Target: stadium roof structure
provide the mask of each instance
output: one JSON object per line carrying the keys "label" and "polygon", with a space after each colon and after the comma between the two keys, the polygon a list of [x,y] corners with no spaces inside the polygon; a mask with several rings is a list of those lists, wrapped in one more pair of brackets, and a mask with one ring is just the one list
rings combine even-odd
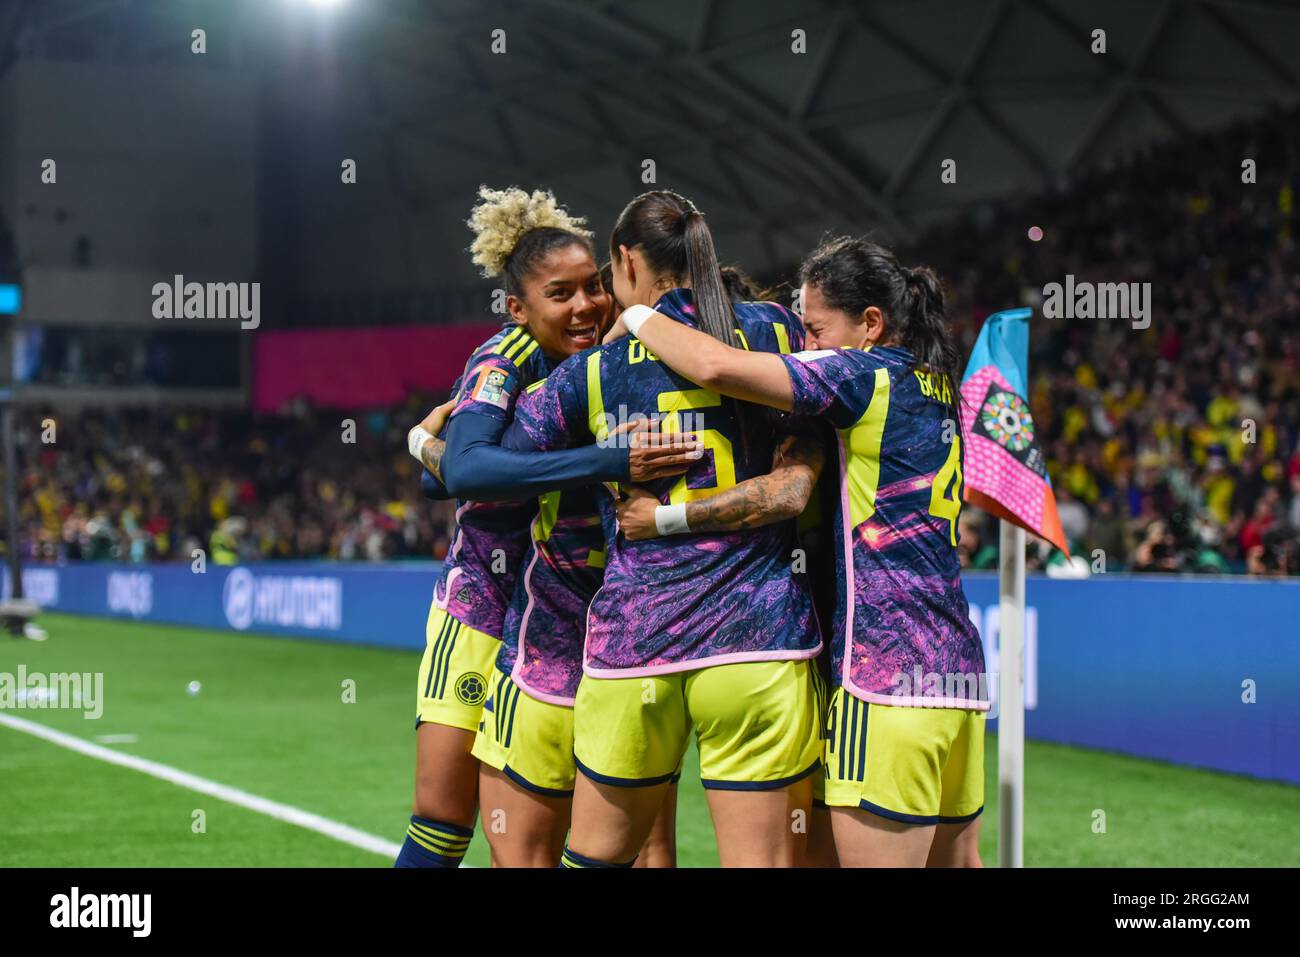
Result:
{"label": "stadium roof structure", "polygon": [[[723,250],[761,272],[794,262],[826,229],[870,230],[902,241],[971,204],[1064,183],[1073,172],[1157,140],[1247,119],[1300,100],[1300,4],[1278,0],[960,0],[660,0],[640,5],[598,0],[397,0],[369,3],[339,0],[301,22],[308,0],[263,0],[259,4],[14,3],[0,19],[0,70],[11,55],[100,57],[126,63],[188,56],[188,27],[202,18],[214,36],[226,28],[239,38],[225,53],[259,69],[286,142],[298,126],[346,124],[378,140],[396,210],[444,223],[453,209],[462,220],[477,183],[545,185],[578,209],[601,210],[592,223],[602,230],[628,197],[643,190],[643,160],[654,159],[657,184],[687,192],[710,217]],[[149,13],[129,30],[119,26],[122,10]],[[939,181],[943,160],[956,160],[956,183]],[[506,54],[488,49],[495,29],[505,30]],[[1106,53],[1091,52],[1097,29],[1105,30]],[[801,29],[807,52],[791,49]]]}

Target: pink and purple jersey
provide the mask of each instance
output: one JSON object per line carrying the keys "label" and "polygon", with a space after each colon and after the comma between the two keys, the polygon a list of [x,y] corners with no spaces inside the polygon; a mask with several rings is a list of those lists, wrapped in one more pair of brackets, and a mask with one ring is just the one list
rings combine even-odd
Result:
{"label": "pink and purple jersey", "polygon": [[[820,646],[805,574],[797,571],[793,521],[741,532],[691,534],[634,542],[618,533],[612,496],[601,494],[600,506],[607,551],[604,581],[590,605],[583,665],[592,677],[620,677],[694,669],[732,662],[814,657]],[[539,448],[550,450],[606,440],[612,430],[635,417],[659,418],[663,429],[695,432],[704,442],[707,454],[683,476],[651,483],[646,487],[666,504],[707,497],[747,479],[770,471],[776,431],[741,437],[737,412],[741,403],[701,388],[666,367],[635,338],[627,338],[571,357],[516,405],[516,423]],[[785,352],[802,347],[802,326],[794,314],[774,303],[740,303],[733,306],[743,342],[754,351]],[[694,308],[688,290],[673,290],[656,303],[656,310],[686,325],[694,325]]]}
{"label": "pink and purple jersey", "polygon": [[960,432],[947,383],[917,368],[913,356],[902,348],[878,347],[870,350],[828,349],[783,356],[793,387],[795,414],[820,415],[835,428],[838,442],[839,491],[834,539],[839,582],[833,623],[832,667],[835,681],[862,700],[884,704],[977,709],[989,708],[981,640],[968,616],[956,548],[962,486]]}
{"label": "pink and purple jersey", "polygon": [[572,708],[582,672],[582,654],[589,604],[602,583],[605,564],[605,538],[597,502],[599,486],[549,493],[540,497],[538,512],[530,524],[531,545],[511,603],[507,611],[497,667],[532,698]]}
{"label": "pink and purple jersey", "polygon": [[[492,636],[502,636],[505,616],[530,544],[529,525],[537,510],[537,499],[520,502],[457,501],[457,528],[433,595],[435,603],[465,625]],[[456,395],[457,403],[450,418],[468,411],[508,421],[519,395],[527,385],[546,377],[552,364],[526,329],[511,322],[476,350],[468,362]]]}

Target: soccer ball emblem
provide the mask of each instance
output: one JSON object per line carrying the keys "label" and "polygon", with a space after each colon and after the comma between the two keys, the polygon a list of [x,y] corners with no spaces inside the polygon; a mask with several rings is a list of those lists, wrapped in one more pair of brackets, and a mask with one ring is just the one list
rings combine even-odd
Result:
{"label": "soccer ball emblem", "polygon": [[486,698],[487,688],[486,682],[483,676],[477,673],[470,672],[461,675],[456,682],[455,691],[457,698],[466,705],[473,706],[481,705]]}
{"label": "soccer ball emblem", "polygon": [[1034,441],[1034,424],[1027,405],[1018,395],[1004,391],[1000,391],[988,396],[981,410],[981,421],[988,435],[1005,448],[1017,452],[1027,449]]}

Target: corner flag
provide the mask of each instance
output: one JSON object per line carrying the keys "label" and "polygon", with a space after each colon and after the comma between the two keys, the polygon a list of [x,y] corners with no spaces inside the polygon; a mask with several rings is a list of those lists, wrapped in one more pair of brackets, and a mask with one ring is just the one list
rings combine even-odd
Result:
{"label": "corner flag", "polygon": [[960,387],[965,413],[962,417],[962,437],[965,447],[963,466],[966,501],[1035,534],[1069,554],[1028,402],[1028,321],[1032,310],[1024,308],[997,312],[987,318],[974,347]]}

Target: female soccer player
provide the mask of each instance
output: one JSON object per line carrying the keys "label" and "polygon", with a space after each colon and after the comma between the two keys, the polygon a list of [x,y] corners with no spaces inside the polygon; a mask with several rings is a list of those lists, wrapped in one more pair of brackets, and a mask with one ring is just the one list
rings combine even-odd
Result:
{"label": "female soccer player", "polygon": [[[816,661],[818,682],[824,689],[830,672],[828,627],[833,619],[835,566],[829,542],[830,531],[821,502],[830,501],[825,482],[820,481],[826,456],[826,443],[815,433],[788,436],[778,451],[771,474],[747,480],[709,497],[688,502],[679,532],[734,531],[797,518],[799,546],[806,556],[812,597],[824,646]],[[633,542],[661,536],[659,523],[664,512],[657,497],[636,486],[629,486],[616,505],[617,531]],[[824,775],[820,770],[813,775],[812,809],[807,828],[807,845],[801,866],[809,867],[838,867],[829,814],[824,798]],[[824,725],[826,703],[823,694],[821,721]]]}
{"label": "female soccer player", "polygon": [[978,865],[978,818],[983,806],[984,665],[979,636],[970,622],[955,547],[961,503],[961,457],[954,378],[958,358],[946,322],[941,284],[931,270],[903,268],[889,251],[865,240],[844,238],[827,243],[813,253],[801,268],[804,321],[817,350],[786,356],[770,356],[738,350],[649,309],[629,309],[618,324],[656,354],[661,362],[710,391],[826,419],[837,432],[840,488],[836,541],[839,583],[832,652],[834,685],[826,747],[826,802],[831,806],[836,847],[842,866]]}
{"label": "female soccer player", "polygon": [[[612,497],[601,499],[607,546],[605,578],[589,612],[583,675],[576,694],[574,744],[577,767],[571,837],[563,859],[568,866],[631,866],[694,731],[723,865],[792,865],[801,857],[813,774],[820,765],[819,688],[811,661],[820,648],[806,582],[795,559],[792,521],[741,531],[633,543],[617,533]],[[522,398],[504,442],[511,447],[554,449],[608,439],[611,417],[666,415],[664,431],[690,431],[702,439],[708,454],[682,478],[648,483],[650,489],[670,502],[676,522],[688,502],[767,472],[779,434],[766,414],[686,383],[637,342],[626,341],[588,352],[560,366],[539,388]],[[655,191],[639,196],[622,211],[611,236],[615,295],[623,303],[654,304],[685,330],[697,324],[711,336],[773,353],[801,347],[798,318],[773,302],[732,304],[726,294],[707,224],[692,204],[673,192]]]}
{"label": "female soccer player", "polygon": [[[478,763],[470,752],[489,691],[488,684],[520,568],[530,546],[530,524],[538,506],[535,500],[509,503],[461,500],[457,513],[458,528],[434,594],[427,625],[427,645],[418,681],[416,794],[414,810],[397,866],[457,867],[469,844],[478,804]],[[600,281],[588,233],[546,193],[483,189],[469,224],[476,234],[472,256],[488,275],[503,275],[511,321],[472,355],[459,388],[442,461],[458,457],[477,440],[472,427],[507,413],[521,387],[544,377],[555,362],[596,343],[611,302]],[[521,499],[555,490],[578,488],[596,481],[659,477],[679,473],[688,461],[680,450],[623,446],[593,447],[568,453],[568,460],[535,454],[528,466],[528,479],[511,489]],[[428,464],[437,464],[437,444],[425,430],[412,429],[411,452]],[[461,486],[453,480],[448,491],[458,495]]]}

